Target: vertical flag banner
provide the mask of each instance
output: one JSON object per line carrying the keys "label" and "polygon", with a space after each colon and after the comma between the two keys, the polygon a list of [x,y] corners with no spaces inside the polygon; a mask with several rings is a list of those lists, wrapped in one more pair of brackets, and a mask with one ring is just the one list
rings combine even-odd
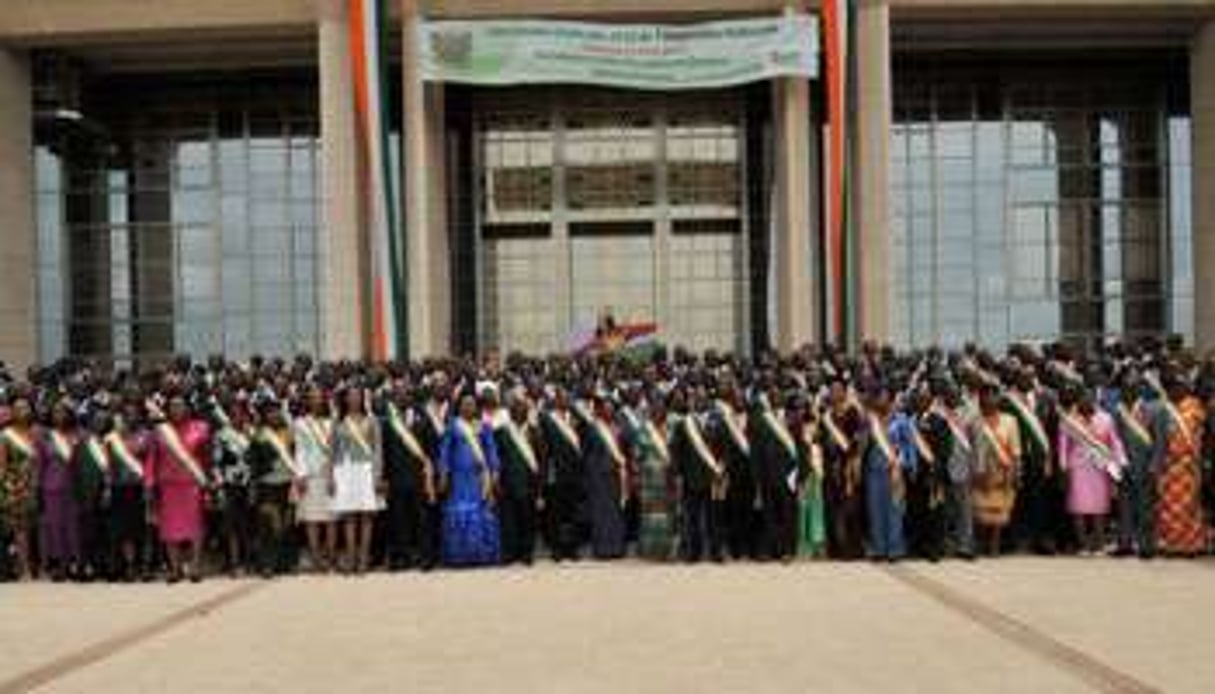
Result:
{"label": "vertical flag banner", "polygon": [[852,239],[851,185],[853,150],[851,121],[855,108],[852,84],[853,0],[823,0],[823,20],[827,106],[827,163],[825,181],[825,237],[828,283],[829,335],[845,341],[851,328],[849,319],[853,293],[849,288],[850,280],[854,275],[850,267],[856,254]]}
{"label": "vertical flag banner", "polygon": [[402,343],[401,332],[405,325],[400,287],[402,267],[400,217],[397,207],[399,185],[390,150],[388,98],[389,84],[386,54],[387,44],[386,0],[348,0],[351,59],[359,152],[359,191],[363,222],[366,226],[370,256],[367,296],[370,300],[370,356],[379,360],[398,357]]}

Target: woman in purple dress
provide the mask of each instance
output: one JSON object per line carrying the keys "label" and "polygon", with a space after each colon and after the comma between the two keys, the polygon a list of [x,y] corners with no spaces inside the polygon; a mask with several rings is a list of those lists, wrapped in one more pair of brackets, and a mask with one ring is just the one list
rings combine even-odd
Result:
{"label": "woman in purple dress", "polygon": [[65,398],[55,402],[51,410],[50,425],[37,437],[36,452],[37,486],[41,513],[40,524],[41,551],[44,570],[56,581],[77,577],[82,557],[80,530],[80,511],[75,488],[77,457],[75,453],[79,437],[72,404]]}
{"label": "woman in purple dress", "polygon": [[446,497],[443,505],[442,546],[444,563],[454,566],[497,564],[500,557],[499,523],[494,508],[494,490],[499,469],[499,462],[492,430],[477,415],[477,404],[472,394],[466,394],[460,399],[458,416],[452,419],[440,444],[438,467]]}

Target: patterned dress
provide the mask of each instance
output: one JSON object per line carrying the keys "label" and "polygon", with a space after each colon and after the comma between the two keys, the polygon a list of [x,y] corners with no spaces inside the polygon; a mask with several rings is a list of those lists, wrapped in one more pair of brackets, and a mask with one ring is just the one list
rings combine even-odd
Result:
{"label": "patterned dress", "polygon": [[14,442],[15,431],[5,430],[0,437],[0,443],[6,450],[6,462],[0,469],[0,526],[13,531],[26,531],[32,526],[36,505],[33,482],[34,469],[33,460],[33,436],[31,431],[21,435],[22,445]]}
{"label": "patterned dress", "polygon": [[[1202,516],[1200,486],[1200,433],[1205,414],[1197,399],[1187,398],[1173,409],[1177,414],[1171,414],[1168,407],[1161,407],[1162,428],[1166,434],[1165,454],[1158,482],[1159,498],[1157,513],[1157,530],[1160,549],[1168,553],[1188,554],[1201,552],[1205,546],[1205,530]],[[1184,426],[1177,421],[1177,415],[1184,422]]]}
{"label": "patterned dress", "polygon": [[665,440],[658,440],[666,436],[665,427],[643,426],[638,429],[636,440],[639,461],[641,514],[638,551],[642,557],[655,560],[669,560],[674,552],[675,530],[672,515],[673,484],[669,456],[669,450]]}

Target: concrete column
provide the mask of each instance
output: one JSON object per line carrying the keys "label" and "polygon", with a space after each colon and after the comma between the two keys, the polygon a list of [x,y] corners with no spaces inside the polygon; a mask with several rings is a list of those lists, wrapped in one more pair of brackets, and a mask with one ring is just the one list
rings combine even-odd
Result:
{"label": "concrete column", "polygon": [[812,167],[818,164],[812,160],[811,117],[808,80],[793,78],[779,78],[773,84],[774,104],[773,117],[776,143],[775,160],[776,206],[774,211],[775,229],[772,252],[775,259],[775,321],[774,345],[778,350],[787,351],[816,339],[817,307],[812,250],[812,235],[817,226],[816,206],[817,190],[812,184]]}
{"label": "concrete column", "polygon": [[859,302],[858,338],[883,342],[890,338],[891,311],[889,198],[890,136],[892,113],[892,92],[888,2],[884,0],[861,0],[857,15],[857,78],[859,89],[857,131],[857,171],[855,175],[857,234],[857,262]]}
{"label": "concrete column", "polygon": [[1191,100],[1192,224],[1192,261],[1194,265],[1194,319],[1195,340],[1198,347],[1204,350],[1215,348],[1215,283],[1203,280],[1215,259],[1215,189],[1215,19],[1204,24],[1192,46],[1190,70]]}
{"label": "concrete column", "polygon": [[33,121],[29,58],[27,53],[0,48],[0,327],[0,358],[23,373],[25,367],[37,359],[36,236],[34,197]]}
{"label": "concrete column", "polygon": [[[445,214],[432,208],[446,204],[442,193],[443,173],[431,168],[444,157],[441,116],[441,87],[427,87],[423,84],[417,43],[420,31],[420,0],[402,0],[403,26],[402,57],[403,105],[403,158],[405,242],[407,261],[408,353],[412,358],[443,355],[449,350],[450,320],[450,261],[447,249]],[[438,122],[434,120],[433,113],[440,114]]]}
{"label": "concrete column", "polygon": [[321,357],[332,359],[361,357],[366,351],[366,258],[357,182],[357,141],[353,97],[353,79],[350,61],[347,4],[344,0],[318,0],[318,66],[320,87],[322,196],[322,227],[320,231],[318,267]]}

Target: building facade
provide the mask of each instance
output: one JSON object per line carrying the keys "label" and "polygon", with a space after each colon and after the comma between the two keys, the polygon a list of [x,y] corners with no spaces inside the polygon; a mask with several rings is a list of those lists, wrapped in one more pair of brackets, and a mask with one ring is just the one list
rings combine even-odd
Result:
{"label": "building facade", "polygon": [[[172,354],[314,352],[331,358],[367,353],[366,245],[360,199],[348,8],[344,0],[92,0],[6,0],[0,33],[0,358],[19,365],[79,354],[121,361]],[[1116,336],[1183,336],[1203,348],[1215,346],[1215,285],[1202,281],[1215,256],[1215,0],[860,0],[855,3],[855,188],[852,335],[906,346],[1064,339],[1089,345]],[[677,23],[822,10],[815,0],[669,0],[663,3],[536,0],[392,1],[390,147],[400,179],[408,353],[414,356],[494,350],[556,351],[609,310],[620,321],[657,323],[665,341],[692,348],[747,352],[836,338],[823,256],[824,90],[820,80],[780,78],[720,89],[662,92],[561,85],[488,87],[422,82],[414,37],[427,19],[543,18]]]}

